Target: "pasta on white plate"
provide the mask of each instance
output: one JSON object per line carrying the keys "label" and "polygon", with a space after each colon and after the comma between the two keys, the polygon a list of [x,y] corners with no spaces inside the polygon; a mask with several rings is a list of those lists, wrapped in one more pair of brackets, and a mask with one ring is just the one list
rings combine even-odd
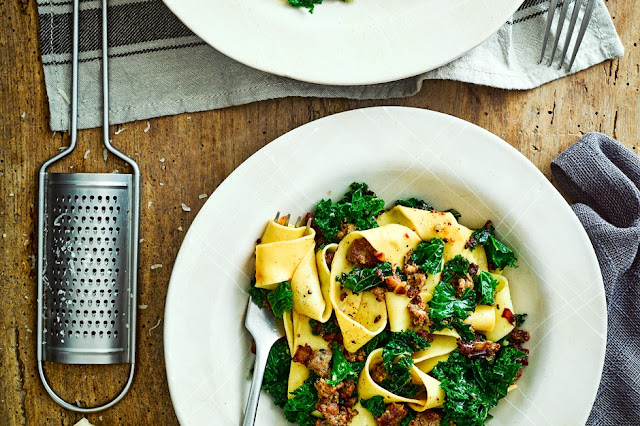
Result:
{"label": "pasta on white plate", "polygon": [[417,198],[396,201],[395,206],[385,210],[385,203],[363,183],[353,183],[343,198],[336,202],[322,199],[307,217],[311,226],[296,227],[283,220],[269,221],[256,247],[256,274],[249,292],[254,302],[284,319],[286,336],[271,349],[262,387],[283,410],[287,420],[303,425],[474,425],[483,424],[491,409],[511,390],[528,362],[528,351],[521,346],[529,339],[529,333],[519,328],[526,315],[515,314],[508,281],[501,273],[504,268],[516,266],[516,257],[512,250],[497,239],[495,229],[489,220],[481,229],[472,230],[460,224],[456,210],[440,211]]}

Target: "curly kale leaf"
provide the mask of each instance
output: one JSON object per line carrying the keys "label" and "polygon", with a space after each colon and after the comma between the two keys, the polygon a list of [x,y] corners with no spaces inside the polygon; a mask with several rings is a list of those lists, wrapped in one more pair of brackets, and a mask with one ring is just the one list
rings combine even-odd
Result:
{"label": "curly kale leaf", "polygon": [[289,5],[295,7],[299,7],[308,9],[310,13],[313,13],[315,5],[318,4],[322,4],[323,0],[288,0]]}
{"label": "curly kale leaf", "polygon": [[519,327],[524,324],[525,321],[528,314],[524,313],[526,314],[515,314],[515,322],[517,327]]}
{"label": "curly kale leaf", "polygon": [[410,198],[402,200],[397,200],[395,203],[396,206],[401,206],[429,211],[434,210],[433,206],[432,206],[425,201],[420,199],[414,198]]}
{"label": "curly kale leaf", "polygon": [[411,397],[416,395],[420,387],[413,384],[411,378],[411,367],[414,363],[411,356],[414,352],[428,348],[430,344],[430,341],[411,330],[395,333],[391,333],[383,349],[382,355],[383,365],[389,376],[379,384],[384,388],[393,393],[404,396]]}
{"label": "curly kale leaf", "polygon": [[491,269],[503,269],[508,266],[517,267],[515,254],[511,249],[495,238],[495,229],[489,220],[483,228],[474,231],[466,245],[472,250],[477,244],[484,246],[490,268]]}
{"label": "curly kale leaf", "polygon": [[274,314],[278,318],[282,318],[284,312],[291,312],[293,305],[293,292],[289,282],[286,281],[279,284],[277,288],[268,294],[267,299],[271,307]]}
{"label": "curly kale leaf", "polygon": [[455,257],[447,262],[444,267],[442,273],[441,281],[446,283],[450,283],[454,280],[464,278],[467,274],[468,269],[469,265],[469,261],[461,255],[456,255]]}
{"label": "curly kale leaf", "polygon": [[358,293],[369,290],[378,286],[384,286],[386,285],[382,277],[392,276],[393,272],[391,264],[388,262],[384,262],[370,268],[362,267],[357,267],[352,270],[348,274],[344,273],[335,279],[342,284],[342,286],[350,290],[354,293]]}
{"label": "curly kale leaf", "polygon": [[442,262],[445,244],[443,240],[439,238],[434,238],[427,241],[421,241],[413,251],[410,257],[412,261],[428,274],[434,274],[439,273],[442,269]]}
{"label": "curly kale leaf", "polygon": [[269,393],[273,396],[275,404],[283,407],[287,401],[288,378],[291,361],[291,356],[288,344],[285,340],[279,340],[274,344],[269,353],[262,385],[262,389]]}
{"label": "curly kale leaf", "polygon": [[438,363],[433,370],[433,375],[441,382],[440,386],[444,391],[446,396],[443,409],[444,413],[443,424],[448,424],[452,422],[459,425],[483,425],[491,409],[497,405],[498,401],[506,395],[508,389],[513,383],[518,371],[522,367],[518,360],[526,355],[522,351],[509,347],[503,347],[498,352],[494,361],[489,361],[482,358],[474,360],[469,359],[456,350],[451,353],[447,361]]}
{"label": "curly kale leaf", "polygon": [[317,391],[314,384],[317,379],[316,374],[311,374],[311,376],[300,386],[292,392],[293,398],[287,400],[284,406],[284,413],[286,418],[291,422],[297,422],[301,424],[305,424],[311,412],[315,410],[315,404],[318,400]]}
{"label": "curly kale leaf", "polygon": [[333,342],[333,353],[331,373],[326,381],[328,383],[335,386],[346,379],[350,379],[357,382],[360,369],[356,365],[356,367],[346,359],[336,342]]}
{"label": "curly kale leaf", "polygon": [[268,290],[256,287],[256,282],[254,278],[251,282],[248,292],[253,302],[261,308],[267,306],[264,301],[267,301],[267,297],[269,292]]}
{"label": "curly kale leaf", "polygon": [[371,412],[374,417],[381,417],[385,410],[385,405],[383,396],[377,395],[365,400],[366,399],[361,399],[361,405],[366,409]]}
{"label": "curly kale leaf", "polygon": [[378,227],[375,218],[384,208],[385,202],[368,189],[367,184],[354,182],[350,185],[350,189],[341,200],[335,203],[330,200],[323,199],[316,205],[315,212],[315,222],[325,239],[331,242],[338,242],[338,234],[341,223],[350,223],[355,225],[357,229],[363,230]]}
{"label": "curly kale leaf", "polygon": [[495,302],[495,296],[496,288],[499,284],[497,280],[494,279],[490,273],[486,271],[483,271],[473,277],[474,287],[475,292],[476,290],[476,300],[477,304],[481,304],[490,305]]}
{"label": "curly kale leaf", "polygon": [[468,325],[462,322],[469,316],[469,311],[474,311],[476,306],[476,295],[473,289],[467,288],[463,293],[460,298],[456,298],[456,292],[451,284],[444,282],[440,282],[435,288],[432,299],[428,302],[430,310],[429,315],[433,323],[433,330],[451,329],[454,328],[460,333],[464,340],[473,340],[473,335]]}

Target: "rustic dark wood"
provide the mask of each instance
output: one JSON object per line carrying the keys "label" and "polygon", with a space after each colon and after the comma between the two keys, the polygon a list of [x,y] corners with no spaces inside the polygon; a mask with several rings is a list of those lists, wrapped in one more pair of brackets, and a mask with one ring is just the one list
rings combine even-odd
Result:
{"label": "rustic dark wood", "polygon": [[[162,325],[164,302],[173,262],[188,227],[204,202],[197,195],[211,192],[247,157],[277,137],[309,121],[341,111],[373,105],[405,105],[441,111],[478,124],[508,141],[550,177],[549,161],[583,134],[595,130],[607,133],[637,152],[640,127],[637,115],[640,110],[640,2],[635,0],[607,2],[626,49],[624,56],[531,91],[515,92],[446,81],[427,81],[418,95],[407,99],[361,102],[348,100],[288,98],[206,112],[151,119],[149,132],[145,133],[146,121],[126,124],[126,130],[114,137],[114,143],[126,152],[134,153],[143,174],[139,303],[149,307],[139,311],[138,371],[130,394],[114,408],[88,417],[93,424],[178,424],[171,405],[164,365]],[[0,244],[3,254],[0,267],[0,425],[73,424],[83,416],[61,409],[46,394],[36,373],[35,352],[36,285],[34,265],[36,251],[35,216],[37,171],[43,162],[68,143],[68,135],[50,132],[44,80],[38,49],[36,1],[25,0],[0,0],[0,200]],[[48,365],[49,379],[68,399],[91,405],[104,400],[122,387],[126,372],[120,367],[74,367]],[[103,161],[99,130],[81,131],[79,147],[62,170],[124,170],[121,164]],[[181,202],[191,206],[191,213],[181,210]],[[163,264],[162,268],[150,270],[152,264]],[[82,157],[87,149],[92,149],[86,160]]]}

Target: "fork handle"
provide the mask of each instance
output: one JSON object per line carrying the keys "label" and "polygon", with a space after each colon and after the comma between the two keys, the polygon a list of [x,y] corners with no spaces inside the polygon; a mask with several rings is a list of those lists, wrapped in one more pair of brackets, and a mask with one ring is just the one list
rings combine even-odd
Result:
{"label": "fork handle", "polygon": [[254,426],[261,390],[261,386],[265,372],[266,364],[270,348],[263,345],[256,345],[256,353],[253,376],[251,386],[244,417],[243,426]]}

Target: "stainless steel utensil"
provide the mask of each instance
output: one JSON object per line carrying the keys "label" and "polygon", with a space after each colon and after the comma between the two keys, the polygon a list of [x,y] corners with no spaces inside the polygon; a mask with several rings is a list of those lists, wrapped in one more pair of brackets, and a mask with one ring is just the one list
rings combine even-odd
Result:
{"label": "stainless steel utensil", "polygon": [[[595,0],[587,0],[587,2],[574,48],[568,69],[571,69],[583,39],[592,14]],[[562,68],[575,28],[581,8],[584,0],[575,0],[572,14],[567,33],[565,37],[564,45],[560,60],[558,65],[558,69]],[[564,0],[560,13],[550,59],[547,65],[551,66],[553,63],[569,7],[570,0]],[[551,34],[552,24],[556,9],[558,5],[558,0],[550,0],[550,5],[547,19],[547,23],[541,52],[540,63],[542,63],[544,58],[548,41]]]}
{"label": "stainless steel utensil", "polygon": [[243,426],[252,426],[254,425],[266,364],[270,350],[274,343],[284,335],[284,330],[282,322],[278,322],[270,309],[263,309],[258,306],[249,298],[245,320],[245,326],[254,338],[256,346],[256,352],[252,382],[250,392],[245,411]]}
{"label": "stainless steel utensil", "polygon": [[[72,92],[70,126],[71,142],[69,148],[44,163],[39,174],[38,239],[38,288],[37,361],[40,378],[49,395],[59,404],[68,409],[81,412],[95,412],[112,406],[124,396],[131,385],[134,373],[140,189],[139,169],[136,163],[111,145],[109,138],[109,110],[107,12],[107,0],[102,0],[103,144],[108,151],[131,166],[133,174],[83,173],[49,173],[47,168],[73,151],[77,143],[78,79],[79,0],[73,0],[73,17]],[[44,371],[43,361],[49,361],[67,364],[105,364],[130,363],[129,377],[124,387],[116,397],[104,405],[95,407],[79,407],[65,401],[56,394],[47,381]]]}

